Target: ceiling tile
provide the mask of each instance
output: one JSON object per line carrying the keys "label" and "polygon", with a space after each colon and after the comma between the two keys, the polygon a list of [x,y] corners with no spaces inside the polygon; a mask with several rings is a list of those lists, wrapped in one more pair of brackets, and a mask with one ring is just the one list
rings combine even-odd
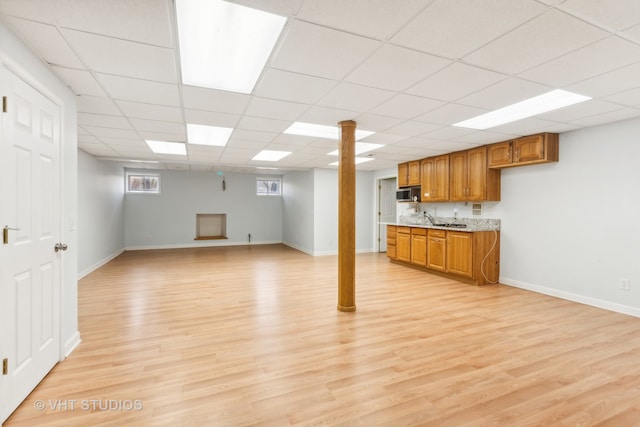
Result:
{"label": "ceiling tile", "polygon": [[272,141],[279,133],[263,132],[259,132],[247,130],[237,129],[231,134],[230,141],[240,141],[257,142],[264,143]]}
{"label": "ceiling tile", "polygon": [[600,100],[589,100],[584,102],[535,116],[536,118],[558,122],[569,122],[583,118],[595,115],[606,113],[617,110],[622,109],[623,106]]}
{"label": "ceiling tile", "polygon": [[549,11],[523,25],[465,57],[465,61],[479,66],[509,74],[517,74],[550,60],[592,43],[607,36],[606,32],[582,21],[551,8]]}
{"label": "ceiling tile", "polygon": [[600,97],[613,94],[640,86],[638,79],[640,72],[640,63],[636,63],[601,75],[570,86],[567,89],[571,91],[593,97]]}
{"label": "ceiling tile", "polygon": [[392,2],[385,0],[353,0],[347,1],[329,0],[309,1],[305,2],[297,15],[299,19],[361,35],[382,40],[387,39],[395,34],[400,28],[429,3],[422,0],[396,0]]}
{"label": "ceiling tile", "polygon": [[162,83],[105,74],[97,74],[98,79],[111,98],[146,103],[180,107],[180,99],[177,85],[173,84]]}
{"label": "ceiling tile", "polygon": [[182,123],[177,123],[154,120],[131,118],[130,120],[134,128],[138,131],[148,131],[172,134],[179,134],[185,132],[185,125]]}
{"label": "ceiling tile", "polygon": [[117,156],[118,153],[106,145],[101,143],[88,143],[79,145],[79,148],[84,151],[97,157],[102,157]]}
{"label": "ceiling tile", "polygon": [[405,119],[410,119],[435,109],[443,105],[443,102],[432,99],[400,93],[371,110],[372,113],[378,114],[391,117],[395,117]]}
{"label": "ceiling tile", "polygon": [[634,118],[640,117],[640,109],[636,108],[629,107],[603,114],[581,119],[574,121],[570,123],[581,127],[592,126],[618,121]]}
{"label": "ceiling tile", "polygon": [[114,116],[94,114],[90,113],[86,113],[80,112],[77,117],[78,117],[78,124],[82,126],[93,126],[114,128],[123,129],[132,129],[130,124],[128,120],[123,116]]}
{"label": "ceiling tile", "polygon": [[447,58],[458,59],[489,42],[502,34],[531,19],[545,10],[545,6],[531,0],[523,0],[516,3],[511,0],[437,0],[429,7],[401,30],[391,39],[395,43],[422,51],[439,55]]}
{"label": "ceiling tile", "polygon": [[559,8],[588,21],[593,22],[615,31],[623,30],[640,23],[640,3],[636,0],[618,0],[614,1],[592,0],[566,0]]}
{"label": "ceiling tile", "polygon": [[451,103],[432,111],[417,117],[416,120],[436,125],[451,125],[458,122],[487,112],[487,110],[458,104]]}
{"label": "ceiling tile", "polygon": [[119,100],[115,102],[124,114],[129,117],[134,118],[156,120],[160,120],[170,122],[177,122],[179,123],[183,121],[182,112],[180,108],[167,106],[150,104]]}
{"label": "ceiling tile", "polygon": [[272,61],[272,67],[284,70],[331,79],[340,79],[345,76],[380,46],[380,42],[300,21],[294,21],[288,31],[283,42]]}
{"label": "ceiling tile", "polygon": [[251,98],[249,95],[209,89],[185,85],[182,88],[184,107],[188,109],[192,109],[221,112],[235,114],[240,114],[244,112]]}
{"label": "ceiling tile", "polygon": [[324,97],[317,103],[320,105],[345,110],[366,111],[375,107],[386,101],[392,97],[394,93],[389,91],[357,85],[346,82],[342,82],[334,88]]}
{"label": "ceiling tile", "polygon": [[509,78],[458,100],[457,102],[465,105],[492,110],[506,106],[552,90],[551,87],[542,85],[521,79],[517,78]]}
{"label": "ceiling tile", "polygon": [[192,163],[191,165],[190,163],[190,170],[194,172],[210,172],[213,170],[213,166],[208,164],[196,164]]}
{"label": "ceiling tile", "polygon": [[505,80],[508,76],[457,62],[440,71],[407,90],[408,93],[446,101],[453,101],[470,93],[475,92],[502,80]]}
{"label": "ceiling tile", "polygon": [[93,34],[72,30],[62,29],[63,34],[83,62],[91,71],[169,83],[177,83],[177,76],[174,50],[170,49]]}
{"label": "ceiling tile", "polygon": [[255,95],[260,97],[309,104],[313,104],[325,94],[330,89],[338,83],[334,80],[326,79],[273,69],[267,69],[254,91]]}
{"label": "ceiling tile", "polygon": [[557,123],[532,117],[513,122],[491,128],[491,131],[500,133],[511,134],[520,136],[529,135],[535,133],[544,132]]}
{"label": "ceiling tile", "polygon": [[243,116],[240,121],[237,128],[240,129],[249,130],[257,132],[279,133],[283,131],[291,125],[293,121],[287,120],[280,120],[247,116]]}
{"label": "ceiling tile", "polygon": [[247,115],[257,117],[279,119],[288,119],[294,121],[305,111],[310,107],[304,104],[254,97],[250,102],[246,112]]}
{"label": "ceiling tile", "polygon": [[186,141],[186,131],[175,133],[165,133],[153,130],[155,131],[137,131],[140,137],[145,140],[155,140],[175,142],[182,142]]}
{"label": "ceiling tile", "polygon": [[366,113],[355,118],[355,120],[357,123],[357,129],[359,129],[376,132],[385,130],[394,126],[396,126],[404,121],[404,119],[394,118],[376,114]]}
{"label": "ceiling tile", "polygon": [[51,66],[51,68],[73,91],[76,95],[83,95],[106,96],[104,91],[90,72],[81,70],[74,69],[55,66]]}
{"label": "ceiling tile", "polygon": [[116,106],[109,98],[87,95],[81,95],[76,98],[78,103],[78,112],[84,112],[98,114],[117,116],[122,114]]}
{"label": "ceiling tile", "polygon": [[[388,134],[397,135],[402,135],[408,137],[419,136],[439,128],[441,127],[440,125],[430,124],[424,122],[412,121],[407,121],[400,124],[385,130],[384,133]],[[372,142],[374,140],[366,140]]]}
{"label": "ceiling tile", "polygon": [[347,76],[345,80],[354,83],[377,88],[398,91],[403,91],[426,77],[450,64],[450,61],[434,56],[405,48],[387,44],[383,46]]}
{"label": "ceiling tile", "polygon": [[129,129],[121,129],[92,126],[83,125],[84,129],[91,134],[99,138],[103,137],[110,138],[133,139],[138,139],[139,135],[133,130]]}
{"label": "ceiling tile", "polygon": [[639,24],[621,33],[626,37],[636,42],[636,43],[640,43],[640,24]]}
{"label": "ceiling tile", "polygon": [[283,16],[287,16],[297,12],[303,0],[230,0],[231,3],[236,3],[245,6],[275,14]]}
{"label": "ceiling tile", "polygon": [[170,2],[154,0],[119,1],[107,0],[93,0],[89,1],[57,1],[58,7],[55,15],[60,26],[84,31],[158,46],[171,47],[173,43],[169,15]]}
{"label": "ceiling tile", "polygon": [[229,114],[214,112],[199,110],[185,110],[185,118],[187,123],[206,125],[224,127],[234,128],[237,124],[240,118],[240,115],[234,114]]}
{"label": "ceiling tile", "polygon": [[640,46],[616,36],[611,36],[585,47],[572,52],[520,74],[519,77],[546,84],[556,87],[561,87],[597,76],[603,73],[640,61]]}
{"label": "ceiling tile", "polygon": [[640,87],[637,88],[611,95],[604,98],[609,101],[628,106],[640,107]]}
{"label": "ceiling tile", "polygon": [[37,23],[16,18],[7,18],[9,24],[34,51],[39,53],[45,62],[59,66],[80,69],[86,68],[54,26]]}
{"label": "ceiling tile", "polygon": [[301,115],[298,120],[302,122],[318,124],[330,126],[336,126],[341,121],[348,120],[352,120],[356,117],[357,113],[353,111],[339,109],[319,106],[312,107]]}

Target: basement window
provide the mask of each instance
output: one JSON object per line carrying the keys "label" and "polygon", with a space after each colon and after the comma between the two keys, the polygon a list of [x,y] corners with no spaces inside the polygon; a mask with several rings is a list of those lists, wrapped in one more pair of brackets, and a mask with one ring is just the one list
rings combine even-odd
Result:
{"label": "basement window", "polygon": [[160,175],[156,173],[144,173],[126,172],[125,176],[126,188],[126,193],[133,194],[160,194]]}
{"label": "basement window", "polygon": [[257,190],[256,194],[259,196],[265,195],[274,196],[281,196],[281,178],[257,178],[256,182],[257,184]]}

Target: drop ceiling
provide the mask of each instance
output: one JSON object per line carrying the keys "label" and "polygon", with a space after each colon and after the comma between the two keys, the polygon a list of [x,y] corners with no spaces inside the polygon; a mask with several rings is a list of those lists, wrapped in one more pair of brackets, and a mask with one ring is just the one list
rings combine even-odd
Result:
{"label": "drop ceiling", "polygon": [[[135,167],[202,171],[267,172],[255,167],[277,167],[272,173],[326,167],[337,159],[326,154],[337,149],[338,141],[283,134],[295,120],[331,126],[343,120],[356,120],[359,129],[377,132],[363,140],[385,146],[367,154],[374,160],[356,166],[361,170],[391,169],[399,162],[468,148],[538,132],[562,132],[640,116],[640,2],[636,0],[353,0],[235,0],[236,3],[288,17],[287,24],[253,92],[247,95],[188,86],[181,83],[175,26],[175,6],[172,0],[0,0],[0,17],[78,96],[78,147],[99,158],[124,161]],[[451,124],[557,88],[593,97],[590,101],[484,131],[456,128]],[[143,140],[186,141],[186,122],[234,128],[226,147],[187,146],[187,157],[153,154]],[[263,149],[293,152],[277,163],[252,161],[252,157]]]}

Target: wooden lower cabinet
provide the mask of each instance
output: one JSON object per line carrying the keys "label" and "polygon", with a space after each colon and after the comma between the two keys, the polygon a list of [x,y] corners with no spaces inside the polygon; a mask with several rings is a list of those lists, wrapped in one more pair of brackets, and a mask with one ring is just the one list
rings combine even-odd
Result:
{"label": "wooden lower cabinet", "polygon": [[446,238],[446,271],[450,273],[468,277],[473,277],[473,241],[474,233],[448,231]]}
{"label": "wooden lower cabinet", "polygon": [[387,248],[387,255],[390,259],[394,259],[397,257],[396,250],[396,231],[397,227],[393,225],[387,225],[387,240],[386,244]]}
{"label": "wooden lower cabinet", "polygon": [[396,236],[397,256],[394,260],[409,265],[417,266],[429,271],[437,272],[472,284],[481,285],[498,282],[499,270],[500,231],[489,231],[467,232],[438,229],[426,229],[422,227],[398,227]]}
{"label": "wooden lower cabinet", "polygon": [[427,229],[423,228],[417,228],[413,227],[415,228],[411,228],[411,263],[417,265],[422,266],[426,266],[427,250]]}
{"label": "wooden lower cabinet", "polygon": [[396,260],[411,263],[411,227],[398,226],[396,236]]}
{"label": "wooden lower cabinet", "polygon": [[427,268],[444,272],[446,269],[446,231],[438,229],[428,229]]}

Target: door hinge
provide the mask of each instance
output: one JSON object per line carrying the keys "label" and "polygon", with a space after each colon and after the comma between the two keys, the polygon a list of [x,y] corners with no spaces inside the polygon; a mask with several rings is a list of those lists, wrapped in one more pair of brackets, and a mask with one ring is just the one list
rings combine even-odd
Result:
{"label": "door hinge", "polygon": [[2,101],[2,109],[3,113],[6,113],[7,111],[7,97],[5,96],[3,96]]}
{"label": "door hinge", "polygon": [[8,373],[8,360],[6,357],[2,362],[2,375],[7,375]]}

